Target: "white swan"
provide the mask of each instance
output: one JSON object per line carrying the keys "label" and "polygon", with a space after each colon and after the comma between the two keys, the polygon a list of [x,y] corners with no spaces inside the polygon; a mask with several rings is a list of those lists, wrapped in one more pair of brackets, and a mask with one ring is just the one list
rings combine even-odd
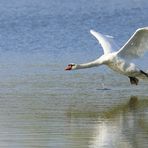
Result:
{"label": "white swan", "polygon": [[122,48],[115,52],[112,51],[112,47],[109,41],[103,35],[99,33],[94,31],[95,30],[90,30],[90,33],[98,40],[102,47],[104,51],[104,54],[99,58],[91,62],[82,64],[75,64],[73,63],[68,65],[65,69],[66,70],[73,70],[87,68],[98,66],[104,64],[106,65],[113,70],[121,74],[128,76],[130,80],[130,83],[133,84],[137,85],[139,81],[139,77],[141,79],[147,79],[148,81],[148,73],[142,70],[137,66],[133,63],[131,61],[136,58],[139,58],[144,55],[145,52],[148,51],[148,27],[143,27],[145,28],[140,28],[135,31],[135,32],[131,37],[125,44]]}

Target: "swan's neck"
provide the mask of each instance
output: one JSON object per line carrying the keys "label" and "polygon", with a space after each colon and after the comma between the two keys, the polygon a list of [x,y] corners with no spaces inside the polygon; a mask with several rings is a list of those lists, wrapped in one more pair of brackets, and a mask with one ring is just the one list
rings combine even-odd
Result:
{"label": "swan's neck", "polygon": [[94,61],[82,64],[77,64],[76,69],[83,69],[87,68],[96,67],[102,64],[97,60],[95,61]]}

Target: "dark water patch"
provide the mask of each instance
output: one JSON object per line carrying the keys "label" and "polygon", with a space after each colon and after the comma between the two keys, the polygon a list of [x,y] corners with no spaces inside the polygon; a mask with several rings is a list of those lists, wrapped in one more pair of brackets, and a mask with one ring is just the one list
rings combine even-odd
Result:
{"label": "dark water patch", "polygon": [[99,88],[95,90],[104,91],[108,91],[113,89],[107,88]]}

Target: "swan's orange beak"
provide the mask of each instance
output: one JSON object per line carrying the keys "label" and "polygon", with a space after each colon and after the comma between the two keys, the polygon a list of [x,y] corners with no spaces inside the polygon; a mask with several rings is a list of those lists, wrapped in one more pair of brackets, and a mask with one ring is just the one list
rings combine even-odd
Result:
{"label": "swan's orange beak", "polygon": [[71,70],[72,69],[72,65],[70,64],[64,69],[67,70]]}

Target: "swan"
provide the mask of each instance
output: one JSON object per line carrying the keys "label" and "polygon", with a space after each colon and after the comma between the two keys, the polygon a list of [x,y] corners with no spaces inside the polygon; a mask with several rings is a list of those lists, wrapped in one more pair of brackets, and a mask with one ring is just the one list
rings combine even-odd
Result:
{"label": "swan", "polygon": [[79,64],[72,63],[68,65],[65,69],[66,70],[72,70],[88,68],[99,66],[104,64],[105,65],[106,65],[113,70],[119,73],[128,77],[132,85],[138,85],[139,79],[147,79],[148,81],[148,73],[139,68],[136,64],[131,61],[134,60],[134,59],[142,57],[148,49],[148,27],[145,27],[137,29],[127,42],[125,43],[123,47],[121,47],[118,51],[114,51],[113,52],[111,43],[107,39],[105,36],[100,33],[93,30],[90,30],[90,32],[98,41],[101,45],[103,49],[104,53],[102,56],[95,60],[87,63]]}

